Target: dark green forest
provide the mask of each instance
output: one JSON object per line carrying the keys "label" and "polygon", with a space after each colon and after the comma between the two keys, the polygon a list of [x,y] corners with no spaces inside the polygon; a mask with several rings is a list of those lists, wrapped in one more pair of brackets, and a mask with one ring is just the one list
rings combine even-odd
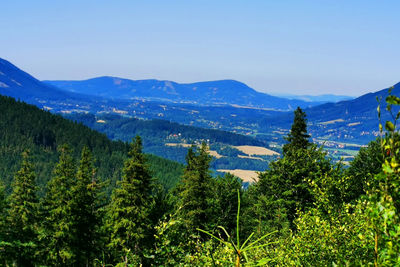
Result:
{"label": "dark green forest", "polygon": [[[283,156],[270,164],[269,169],[259,173],[258,181],[244,189],[240,180],[231,175],[213,177],[210,168],[211,160],[206,143],[188,148],[183,169],[179,165],[143,154],[143,140],[137,135],[130,144],[108,141],[105,135],[99,134],[80,124],[72,122],[9,98],[1,98],[2,175],[5,187],[0,190],[0,264],[7,266],[400,266],[400,138],[395,126],[400,114],[393,114],[394,121],[379,121],[381,137],[362,149],[347,169],[341,162],[332,162],[323,148],[311,143],[307,128],[307,115],[299,107],[294,113],[294,119],[283,149]],[[386,112],[392,112],[392,106],[400,106],[400,98],[388,95]],[[378,106],[379,120],[381,112]]]}
{"label": "dark green forest", "polygon": [[[32,163],[34,162],[37,175],[37,181],[42,193],[44,186],[50,178],[54,165],[58,161],[59,153],[56,148],[67,143],[72,148],[73,158],[78,159],[84,146],[88,147],[93,154],[95,161],[96,173],[99,179],[108,182],[107,191],[113,186],[121,175],[121,170],[129,148],[129,144],[121,141],[110,141],[105,135],[92,130],[80,123],[72,122],[61,117],[39,109],[37,107],[20,102],[8,97],[0,96],[0,176],[9,193],[14,173],[18,170],[22,152],[26,150],[30,151]],[[178,181],[184,165],[148,154],[148,159],[151,171],[160,184],[167,189],[173,187]]]}

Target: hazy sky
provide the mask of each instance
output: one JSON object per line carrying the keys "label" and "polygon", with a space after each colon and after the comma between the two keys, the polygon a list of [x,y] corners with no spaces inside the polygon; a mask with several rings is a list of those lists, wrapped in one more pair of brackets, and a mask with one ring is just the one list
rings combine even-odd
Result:
{"label": "hazy sky", "polygon": [[135,79],[155,78],[186,82],[223,79],[234,79],[244,82],[256,90],[271,93],[314,94],[332,93],[336,94],[357,95],[385,88],[400,81],[400,1],[336,0],[317,0],[313,1],[291,0],[193,0],[127,1],[113,0],[81,1],[2,0],[0,4],[0,56],[10,61],[39,79],[82,79],[106,75]]}

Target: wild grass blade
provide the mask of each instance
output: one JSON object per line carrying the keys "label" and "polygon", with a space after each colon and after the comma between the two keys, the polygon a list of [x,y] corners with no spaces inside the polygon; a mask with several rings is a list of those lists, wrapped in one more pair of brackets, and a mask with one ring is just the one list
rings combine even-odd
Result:
{"label": "wild grass blade", "polygon": [[254,232],[252,233],[251,234],[242,245],[240,248],[242,250],[245,246],[247,243],[251,238],[254,234]]}
{"label": "wild grass blade", "polygon": [[267,235],[264,235],[250,244],[247,248],[244,249],[247,249],[249,247],[251,247],[259,242],[264,239],[273,234],[277,232],[277,230],[272,232],[265,234]]}

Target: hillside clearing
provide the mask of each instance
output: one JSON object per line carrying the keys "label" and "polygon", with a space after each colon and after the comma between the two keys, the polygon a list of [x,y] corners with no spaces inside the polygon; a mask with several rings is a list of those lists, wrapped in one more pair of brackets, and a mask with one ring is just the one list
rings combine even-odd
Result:
{"label": "hillside clearing", "polygon": [[235,169],[233,170],[219,169],[216,171],[227,173],[229,173],[240,178],[241,179],[245,182],[249,182],[250,183],[254,182],[258,180],[258,172],[250,170]]}
{"label": "hillside clearing", "polygon": [[235,146],[233,147],[239,150],[248,155],[264,155],[268,156],[279,155],[279,153],[272,150],[268,149],[264,147],[256,146],[250,146],[247,145],[243,146]]}

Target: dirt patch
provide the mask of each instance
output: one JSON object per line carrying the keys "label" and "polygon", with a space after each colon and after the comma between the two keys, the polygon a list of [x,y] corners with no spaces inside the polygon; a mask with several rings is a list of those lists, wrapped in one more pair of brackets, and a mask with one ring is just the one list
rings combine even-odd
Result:
{"label": "dirt patch", "polygon": [[211,150],[209,150],[208,153],[212,156],[218,159],[224,157],[226,156],[220,155],[217,151]]}
{"label": "dirt patch", "polygon": [[274,155],[278,155],[280,154],[272,150],[268,149],[264,147],[256,146],[233,146],[237,149],[248,155],[265,155],[270,156]]}
{"label": "dirt patch", "polygon": [[232,170],[218,169],[217,171],[221,172],[230,173],[235,176],[239,177],[241,179],[245,182],[254,182],[258,180],[258,174],[256,171],[248,170],[236,169]]}
{"label": "dirt patch", "polygon": [[[165,146],[176,147],[183,147],[188,148],[192,146],[191,144],[175,143],[166,143]],[[208,153],[212,156],[218,159],[224,157],[226,156],[221,155],[216,151],[212,150],[208,150]]]}
{"label": "dirt patch", "polygon": [[265,161],[263,158],[250,156],[238,155],[239,158],[243,158],[248,159],[258,160]]}

